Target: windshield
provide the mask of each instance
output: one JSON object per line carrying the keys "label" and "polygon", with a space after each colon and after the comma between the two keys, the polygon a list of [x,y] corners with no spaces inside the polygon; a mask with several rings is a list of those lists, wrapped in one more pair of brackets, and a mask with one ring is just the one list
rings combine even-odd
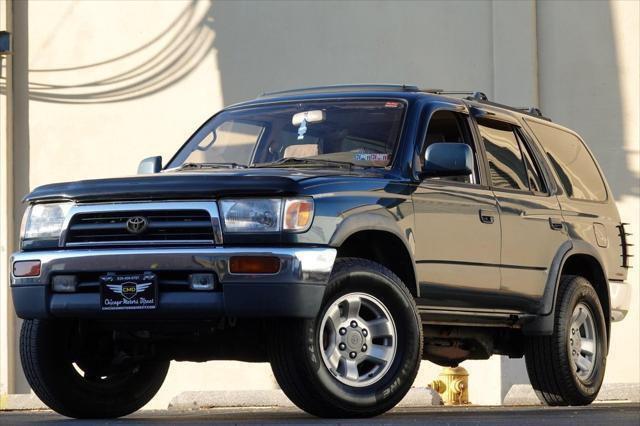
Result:
{"label": "windshield", "polygon": [[294,167],[354,165],[368,167],[384,167],[389,165],[400,134],[405,106],[403,102],[397,101],[324,101],[302,102],[257,106],[234,110],[224,111],[205,123],[177,154],[167,168],[240,167]]}

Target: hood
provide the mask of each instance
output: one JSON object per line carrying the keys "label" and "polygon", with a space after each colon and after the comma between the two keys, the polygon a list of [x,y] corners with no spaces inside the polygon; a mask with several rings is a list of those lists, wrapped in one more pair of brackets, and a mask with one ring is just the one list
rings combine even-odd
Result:
{"label": "hood", "polygon": [[71,200],[82,202],[133,200],[215,198],[223,196],[276,195],[295,195],[301,192],[300,182],[306,179],[327,176],[362,175],[362,171],[350,171],[343,169],[311,169],[257,168],[255,169],[221,169],[183,172],[179,171],[163,172],[158,174],[113,178],[88,180],[51,184],[38,187],[25,197],[23,201],[30,202]]}

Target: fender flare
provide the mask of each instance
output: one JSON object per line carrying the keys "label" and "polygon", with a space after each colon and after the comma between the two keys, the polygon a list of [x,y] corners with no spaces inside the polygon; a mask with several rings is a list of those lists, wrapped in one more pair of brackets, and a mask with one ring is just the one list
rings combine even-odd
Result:
{"label": "fender flare", "polygon": [[416,271],[415,254],[413,240],[413,229],[408,228],[404,233],[399,226],[397,219],[386,209],[381,207],[374,209],[351,214],[342,221],[336,228],[329,242],[329,246],[338,248],[351,236],[363,231],[379,231],[389,233],[396,237],[401,241],[409,255],[415,281],[414,283],[405,283],[409,286],[412,285],[415,290],[415,294],[419,296],[418,276]]}
{"label": "fender flare", "polygon": [[[524,335],[549,335],[553,334],[554,328],[555,310],[558,291],[562,271],[567,260],[571,257],[578,254],[588,255],[594,258],[599,265],[606,281],[607,275],[605,265],[596,249],[590,244],[582,240],[568,240],[561,245],[556,254],[550,267],[545,289],[540,305],[539,311],[535,319],[523,325],[522,330]],[[607,326],[607,335],[609,335],[610,322],[608,318],[608,313],[603,305]],[[610,300],[609,290],[609,286],[605,285],[607,301]]]}

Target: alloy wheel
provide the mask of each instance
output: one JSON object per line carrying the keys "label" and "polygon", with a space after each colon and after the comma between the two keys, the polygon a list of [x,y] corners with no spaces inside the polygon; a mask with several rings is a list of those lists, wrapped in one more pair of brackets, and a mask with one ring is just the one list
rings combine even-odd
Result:
{"label": "alloy wheel", "polygon": [[594,372],[596,364],[597,346],[597,336],[594,318],[592,311],[585,303],[578,303],[574,309],[572,316],[568,339],[570,359],[573,370],[579,379],[583,381],[588,380]]}
{"label": "alloy wheel", "polygon": [[396,355],[397,341],[396,327],[390,312],[381,301],[370,295],[363,293],[351,293],[341,296],[331,304],[323,316],[319,336],[323,362],[326,367],[337,380],[344,384],[355,387],[364,387],[375,383],[382,378],[389,369]]}

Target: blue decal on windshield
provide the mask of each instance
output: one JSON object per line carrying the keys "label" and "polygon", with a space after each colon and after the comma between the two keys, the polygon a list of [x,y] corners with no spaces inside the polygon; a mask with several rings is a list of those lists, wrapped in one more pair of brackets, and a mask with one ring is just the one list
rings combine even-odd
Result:
{"label": "blue decal on windshield", "polygon": [[388,161],[389,155],[390,154],[384,153],[356,153],[353,158],[357,161],[380,162],[384,162]]}

